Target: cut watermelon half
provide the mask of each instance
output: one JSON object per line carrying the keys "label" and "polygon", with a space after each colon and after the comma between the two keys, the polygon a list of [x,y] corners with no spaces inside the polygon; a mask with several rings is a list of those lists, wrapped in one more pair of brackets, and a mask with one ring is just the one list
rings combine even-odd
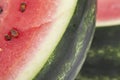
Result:
{"label": "cut watermelon half", "polygon": [[65,31],[72,16],[76,6],[77,0],[0,0],[0,80],[32,80],[35,76],[41,69],[44,65],[51,54],[60,40]]}
{"label": "cut watermelon half", "polygon": [[120,25],[120,0],[97,0],[97,6],[98,4],[97,9],[97,16],[96,19],[97,17],[96,22],[96,26],[105,26],[116,25]]}

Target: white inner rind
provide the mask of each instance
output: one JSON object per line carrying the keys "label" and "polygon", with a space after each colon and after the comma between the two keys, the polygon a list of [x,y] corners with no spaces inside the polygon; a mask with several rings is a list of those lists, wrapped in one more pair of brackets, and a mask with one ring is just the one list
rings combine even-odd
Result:
{"label": "white inner rind", "polygon": [[96,21],[96,27],[100,27],[111,26],[116,25],[120,25],[120,19],[118,19],[114,20],[116,19],[112,20],[102,21]]}
{"label": "white inner rind", "polygon": [[59,10],[56,17],[57,17],[56,21],[53,22],[55,23],[53,23],[51,28],[52,28],[50,32],[47,36],[46,40],[44,42],[41,46],[40,50],[35,52],[39,54],[35,54],[35,56],[25,65],[24,66],[20,71],[15,79],[16,80],[32,80],[35,76],[43,67],[52,53],[55,48],[63,35],[67,27],[74,12],[77,2],[77,0],[61,0],[60,3],[61,1],[60,5],[61,4],[59,8],[57,9]]}

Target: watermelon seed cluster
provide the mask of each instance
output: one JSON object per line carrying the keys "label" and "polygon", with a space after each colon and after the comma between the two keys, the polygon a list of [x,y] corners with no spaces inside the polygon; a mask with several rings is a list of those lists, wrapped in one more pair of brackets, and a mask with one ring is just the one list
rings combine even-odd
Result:
{"label": "watermelon seed cluster", "polygon": [[1,6],[0,9],[0,14],[3,12],[3,8]]}
{"label": "watermelon seed cluster", "polygon": [[24,2],[20,4],[20,10],[21,12],[25,12],[27,6],[25,2]]}
{"label": "watermelon seed cluster", "polygon": [[13,28],[14,29],[11,29],[9,33],[5,35],[5,40],[8,41],[12,40],[12,38],[17,38],[19,35],[19,33],[17,29]]}

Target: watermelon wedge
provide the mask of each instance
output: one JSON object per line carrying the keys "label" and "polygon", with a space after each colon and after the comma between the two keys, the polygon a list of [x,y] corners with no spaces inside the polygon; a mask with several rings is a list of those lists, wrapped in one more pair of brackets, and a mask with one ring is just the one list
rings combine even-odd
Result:
{"label": "watermelon wedge", "polygon": [[105,26],[116,25],[120,25],[120,0],[97,0],[97,11],[96,22],[96,26]]}
{"label": "watermelon wedge", "polygon": [[78,0],[76,8],[73,16],[62,38],[50,57],[45,65],[40,72],[34,79],[35,80],[75,80],[75,79],[83,64],[85,60],[86,56],[86,54],[90,46],[95,28],[95,23],[96,5],[96,0]]}
{"label": "watermelon wedge", "polygon": [[75,9],[76,3],[77,5],[77,0],[0,0],[0,80],[32,80],[35,76],[42,68],[60,40],[66,29]]}

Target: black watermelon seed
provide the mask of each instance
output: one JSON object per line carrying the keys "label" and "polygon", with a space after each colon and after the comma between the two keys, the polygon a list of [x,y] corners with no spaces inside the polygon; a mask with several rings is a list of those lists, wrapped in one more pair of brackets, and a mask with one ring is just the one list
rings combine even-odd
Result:
{"label": "black watermelon seed", "polygon": [[16,38],[20,35],[19,34],[17,30],[13,28],[13,29],[10,30],[10,33],[12,37]]}
{"label": "black watermelon seed", "polygon": [[3,12],[3,8],[1,6],[0,9],[0,14]]}
{"label": "black watermelon seed", "polygon": [[25,4],[24,2],[20,4],[20,10],[21,12],[25,12],[27,6],[26,3]]}
{"label": "black watermelon seed", "polygon": [[8,41],[9,41],[13,38],[9,35],[7,33],[5,36],[5,40]]}

